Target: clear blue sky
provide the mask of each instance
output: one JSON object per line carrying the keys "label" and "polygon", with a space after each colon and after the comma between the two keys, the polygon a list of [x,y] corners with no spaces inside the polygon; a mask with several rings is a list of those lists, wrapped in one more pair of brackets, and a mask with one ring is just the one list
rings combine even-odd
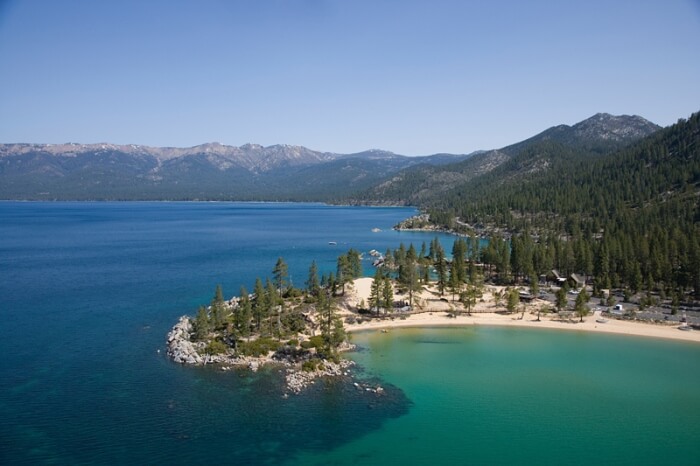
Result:
{"label": "clear blue sky", "polygon": [[0,0],[0,142],[106,142],[185,147],[215,141],[230,145],[293,143],[322,151],[350,152],[379,148],[409,155],[443,152],[464,153],[509,145],[559,123],[573,124],[598,112],[637,114],[665,126],[700,109],[700,0],[475,1],[461,0],[200,0],[104,0]]}

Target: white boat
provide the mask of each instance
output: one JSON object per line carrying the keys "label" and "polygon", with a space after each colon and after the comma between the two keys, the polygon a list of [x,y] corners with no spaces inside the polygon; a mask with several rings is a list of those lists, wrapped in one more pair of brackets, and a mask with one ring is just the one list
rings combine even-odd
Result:
{"label": "white boat", "polygon": [[596,322],[599,323],[603,324],[608,322],[608,320],[604,318],[598,318],[597,317]]}
{"label": "white boat", "polygon": [[678,328],[679,330],[686,331],[691,331],[692,329],[692,327],[686,323],[682,323]]}
{"label": "white boat", "polygon": [[333,241],[329,241],[329,243],[327,244],[332,245],[337,245],[337,242]]}

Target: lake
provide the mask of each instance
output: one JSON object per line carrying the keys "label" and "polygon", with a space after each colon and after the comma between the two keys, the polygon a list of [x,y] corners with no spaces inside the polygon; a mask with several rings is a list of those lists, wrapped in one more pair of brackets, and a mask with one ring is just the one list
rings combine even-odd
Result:
{"label": "lake", "polygon": [[[387,334],[371,333],[354,335],[361,350],[348,356],[359,362],[357,378],[385,387],[383,396],[370,395],[341,380],[320,382],[300,395],[283,398],[280,370],[219,372],[212,368],[181,367],[164,356],[165,335],[178,318],[211,301],[216,284],[222,284],[226,296],[237,294],[241,284],[251,289],[256,276],[269,277],[278,257],[285,257],[294,285],[303,286],[311,260],[316,260],[322,273],[334,270],[336,257],[351,247],[364,252],[431,240],[436,234],[392,231],[391,226],[416,212],[408,208],[337,207],[314,204],[223,203],[39,203],[1,202],[0,207],[0,310],[4,324],[0,328],[0,464],[136,464],[240,462],[251,464],[367,464],[447,462],[462,463],[586,463],[595,462],[696,464],[692,444],[700,417],[698,362],[700,349],[697,345],[609,336],[505,329],[408,329]],[[438,235],[449,252],[452,238]]]}

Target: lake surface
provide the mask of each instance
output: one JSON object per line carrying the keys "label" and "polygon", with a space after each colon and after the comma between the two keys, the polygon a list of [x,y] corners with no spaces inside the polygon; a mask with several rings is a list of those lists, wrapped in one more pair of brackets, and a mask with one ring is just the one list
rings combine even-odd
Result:
{"label": "lake surface", "polygon": [[[256,276],[268,277],[279,255],[287,261],[294,284],[302,286],[313,258],[322,271],[334,271],[336,257],[351,247],[364,251],[432,240],[434,234],[390,231],[391,226],[414,213],[412,209],[335,207],[309,204],[206,203],[4,203],[0,204],[0,352],[0,464],[139,464],[239,462],[250,464],[357,464],[500,463],[589,463],[593,462],[698,464],[693,446],[700,421],[700,349],[697,345],[606,336],[504,329],[408,329],[387,334],[369,333],[354,336],[361,350],[351,355],[362,368],[357,377],[385,388],[383,396],[369,394],[342,380],[320,382],[302,394],[284,399],[279,370],[218,372],[212,368],[188,368],[171,363],[164,355],[164,336],[180,315],[192,313],[211,300],[216,284],[222,284],[226,296],[237,294],[240,284],[251,289]],[[449,252],[452,238],[440,236]]]}

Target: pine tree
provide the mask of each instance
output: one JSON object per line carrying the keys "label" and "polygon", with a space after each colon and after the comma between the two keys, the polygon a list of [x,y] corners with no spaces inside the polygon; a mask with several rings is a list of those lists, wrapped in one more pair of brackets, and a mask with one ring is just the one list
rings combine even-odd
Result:
{"label": "pine tree", "polygon": [[510,313],[515,312],[520,301],[519,298],[519,291],[515,288],[510,288],[507,293],[506,309]]}
{"label": "pine tree", "polygon": [[322,338],[324,343],[324,350],[328,355],[333,354],[336,347],[341,343],[344,338],[344,331],[342,328],[342,323],[335,313],[335,307],[334,300],[327,293],[323,292],[319,296],[317,304],[317,309],[319,316],[320,329]]}
{"label": "pine tree", "polygon": [[589,314],[589,309],[587,303],[589,300],[589,295],[584,288],[578,295],[575,302],[575,306],[574,310],[576,315],[580,317],[580,322],[583,322],[583,318]]}
{"label": "pine tree", "polygon": [[337,290],[338,282],[336,278],[332,272],[331,271],[328,275],[327,284],[327,288],[330,292],[330,296],[332,297],[336,295],[337,294]]}
{"label": "pine tree", "polygon": [[268,308],[265,289],[263,285],[262,280],[258,277],[255,282],[254,291],[253,314],[256,324],[256,331],[260,334],[262,327],[262,320],[266,317]]}
{"label": "pine tree", "polygon": [[558,313],[565,309],[567,305],[566,288],[562,287],[556,292],[555,297],[555,306],[557,310]]}
{"label": "pine tree", "polygon": [[430,243],[429,247],[428,254],[432,262],[436,262],[437,258],[437,251],[440,246],[440,244],[438,238],[434,238]]}
{"label": "pine tree", "polygon": [[[274,284],[268,279],[266,279],[266,288],[265,295],[266,293],[267,315],[269,318],[269,334],[273,335],[274,333],[275,323],[279,331],[280,321],[280,314],[281,310],[279,308],[282,300],[281,299]],[[276,316],[276,321],[273,321],[273,316]]]}
{"label": "pine tree", "polygon": [[288,282],[288,266],[282,257],[279,257],[273,270],[273,276],[275,285],[280,296],[284,296],[285,294]]}
{"label": "pine tree", "polygon": [[444,251],[440,246],[438,242],[438,247],[436,247],[435,254],[435,268],[437,276],[437,285],[440,296],[443,296],[448,284],[448,273],[447,264],[445,256]]}
{"label": "pine tree", "polygon": [[223,325],[224,317],[224,302],[223,293],[221,285],[217,285],[214,298],[211,303],[211,325],[214,329],[218,329]]}
{"label": "pine tree", "polygon": [[466,308],[468,315],[471,315],[472,308],[476,305],[477,297],[478,293],[476,287],[472,285],[467,285],[465,290],[460,294],[460,300]]}
{"label": "pine tree", "polygon": [[348,255],[342,255],[337,258],[337,271],[336,275],[338,284],[340,285],[342,290],[340,294],[345,295],[345,285],[351,281],[351,266],[348,260]]}
{"label": "pine tree", "polygon": [[539,293],[539,280],[537,276],[532,272],[529,277],[530,283],[530,292],[533,297],[537,297]]}
{"label": "pine tree", "polygon": [[465,241],[461,238],[457,238],[453,243],[452,256],[452,270],[455,275],[456,280],[461,283],[465,283],[466,281],[465,261],[466,251],[466,245]]}
{"label": "pine tree", "polygon": [[455,302],[455,295],[458,295],[461,291],[462,284],[459,280],[458,273],[455,268],[453,263],[450,269],[448,285],[449,290],[452,295],[452,301]]}
{"label": "pine tree", "polygon": [[308,293],[313,296],[317,296],[320,290],[320,286],[317,267],[315,259],[311,264],[307,281],[306,283],[307,287]]}
{"label": "pine tree", "polygon": [[355,249],[351,248],[347,253],[348,269],[351,281],[362,276],[362,271],[361,254]]}
{"label": "pine tree", "polygon": [[382,306],[385,310],[385,315],[389,309],[393,310],[394,303],[394,299],[393,288],[391,280],[388,277],[383,280],[382,291]]}
{"label": "pine tree", "polygon": [[375,308],[377,315],[383,302],[382,294],[383,284],[385,279],[380,269],[377,269],[374,276],[370,290],[370,294],[369,298],[370,304],[370,309]]}
{"label": "pine tree", "polygon": [[194,322],[194,334],[196,340],[201,341],[205,339],[210,332],[210,328],[209,317],[206,309],[204,306],[200,306]]}
{"label": "pine tree", "polygon": [[238,304],[234,312],[234,325],[239,335],[243,338],[248,338],[250,335],[250,322],[252,315],[252,308],[248,292],[243,285],[240,290],[240,296]]}

